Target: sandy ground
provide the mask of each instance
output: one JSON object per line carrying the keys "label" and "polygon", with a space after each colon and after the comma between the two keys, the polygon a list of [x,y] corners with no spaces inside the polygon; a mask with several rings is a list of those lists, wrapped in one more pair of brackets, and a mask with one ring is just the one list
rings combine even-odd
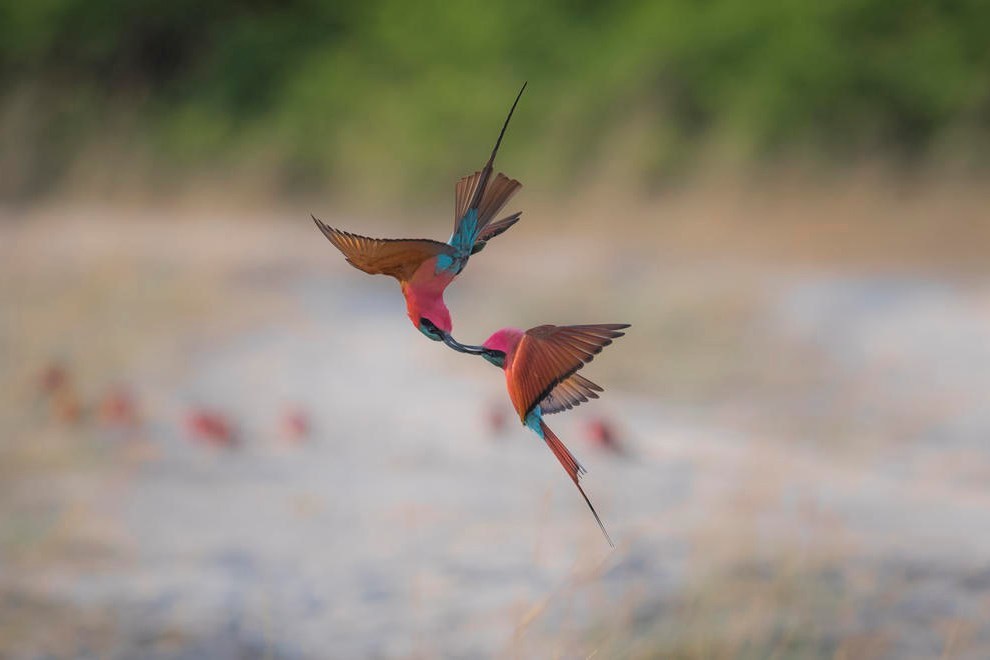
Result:
{"label": "sandy ground", "polygon": [[[131,217],[119,210],[59,208],[11,216],[1,225],[0,425],[0,655],[7,657],[806,657],[986,657],[990,652],[990,405],[990,277],[977,271],[951,275],[923,268],[881,271],[734,258],[658,259],[648,236],[631,251],[590,236],[551,238],[522,224],[478,256],[448,295],[459,339],[477,343],[498,326],[626,320],[634,327],[585,372],[609,390],[602,399],[550,421],[590,471],[584,482],[618,545],[612,552],[551,454],[520,425],[494,431],[486,421],[494,409],[509,414],[501,374],[488,365],[428,342],[410,327],[395,283],[351,270],[309,223],[261,213],[245,221],[221,213],[175,219],[163,212]],[[187,417],[201,405],[225,412],[236,424],[236,447],[209,447],[191,437]],[[67,364],[82,411],[77,420],[38,392],[39,374],[54,360]],[[142,419],[134,427],[100,420],[96,403],[113,386],[130,388]],[[615,428],[624,451],[607,452],[591,442],[590,423],[603,420]],[[289,408],[304,410],[311,429],[301,441],[287,441],[281,428]]]}

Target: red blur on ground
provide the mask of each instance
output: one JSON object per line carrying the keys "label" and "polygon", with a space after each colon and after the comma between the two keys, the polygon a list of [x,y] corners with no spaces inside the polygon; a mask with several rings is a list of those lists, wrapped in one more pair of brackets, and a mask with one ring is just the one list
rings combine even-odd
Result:
{"label": "red blur on ground", "polygon": [[53,362],[42,371],[39,384],[41,392],[49,395],[54,393],[66,386],[69,380],[66,367],[61,363],[57,362]]}
{"label": "red blur on ground", "polygon": [[285,441],[295,444],[300,444],[307,440],[310,434],[311,426],[309,416],[303,408],[295,407],[289,407],[284,412],[281,421],[281,434]]}
{"label": "red blur on ground", "polygon": [[603,450],[618,454],[622,454],[625,450],[619,440],[619,435],[613,423],[605,418],[600,416],[591,418],[586,422],[585,429],[586,436],[591,444],[595,447]]}
{"label": "red blur on ground", "polygon": [[505,405],[501,401],[497,402],[492,402],[484,409],[484,419],[485,425],[490,434],[495,435],[500,434],[505,431],[508,421],[508,417]]}
{"label": "red blur on ground", "polygon": [[109,390],[99,404],[98,413],[100,421],[107,425],[123,427],[133,427],[139,425],[138,407],[134,396],[127,388],[119,387]]}
{"label": "red blur on ground", "polygon": [[209,446],[220,448],[231,448],[237,445],[237,440],[233,425],[225,415],[216,411],[205,409],[195,409],[188,414],[186,421],[186,427],[193,440]]}

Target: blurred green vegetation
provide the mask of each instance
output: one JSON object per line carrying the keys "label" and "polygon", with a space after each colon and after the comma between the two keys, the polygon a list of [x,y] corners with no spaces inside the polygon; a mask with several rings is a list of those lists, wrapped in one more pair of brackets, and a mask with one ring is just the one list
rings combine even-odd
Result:
{"label": "blurred green vegetation", "polygon": [[795,152],[831,161],[878,153],[897,162],[924,161],[948,148],[979,157],[990,133],[990,4],[984,0],[839,0],[817,3],[800,0],[624,0],[608,3],[568,0],[505,3],[373,0],[358,3],[314,0],[195,1],[191,0],[0,0],[0,195],[31,195],[53,189],[70,169],[110,167],[95,154],[121,157],[117,165],[150,164],[149,175],[185,176],[205,171],[261,170],[270,174],[280,190],[334,190],[379,195],[436,194],[441,182],[479,167],[522,80],[531,81],[502,152],[511,173],[524,166],[539,185],[567,187],[609,159],[625,160],[638,184],[648,186],[673,172],[689,170],[700,153],[716,152],[745,163]]}

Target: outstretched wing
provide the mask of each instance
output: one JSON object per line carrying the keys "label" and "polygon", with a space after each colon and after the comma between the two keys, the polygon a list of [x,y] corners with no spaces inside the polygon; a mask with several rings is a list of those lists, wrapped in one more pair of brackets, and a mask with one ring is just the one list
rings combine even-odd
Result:
{"label": "outstretched wing", "polygon": [[426,239],[374,239],[335,229],[327,225],[314,217],[314,222],[330,242],[341,251],[351,265],[369,274],[385,274],[403,281],[408,280],[422,263],[430,258],[442,255],[452,256],[453,250],[448,244]]}
{"label": "outstretched wing", "polygon": [[603,392],[603,388],[578,373],[574,373],[569,377],[559,382],[539,404],[543,414],[551,414],[570,409],[590,400],[599,398],[598,393]]}
{"label": "outstretched wing", "polygon": [[567,379],[587,363],[615,338],[621,337],[628,324],[598,324],[566,326],[542,325],[526,331],[517,348],[507,369],[510,397],[516,410],[523,421],[531,410],[549,396],[556,386]]}

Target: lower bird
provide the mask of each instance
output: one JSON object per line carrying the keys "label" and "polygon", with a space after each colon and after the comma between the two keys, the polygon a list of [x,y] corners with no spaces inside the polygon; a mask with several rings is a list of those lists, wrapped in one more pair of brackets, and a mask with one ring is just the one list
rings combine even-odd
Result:
{"label": "lower bird", "polygon": [[479,355],[505,372],[509,396],[521,422],[543,439],[565,469],[587,504],[610,545],[615,547],[601,519],[578,481],[586,471],[542,418],[546,415],[570,409],[598,396],[604,389],[577,372],[615,339],[625,334],[621,331],[631,326],[625,324],[562,325],[543,325],[526,330],[504,328],[494,333],[480,347],[458,343],[448,332],[442,335],[443,342],[459,352]]}

